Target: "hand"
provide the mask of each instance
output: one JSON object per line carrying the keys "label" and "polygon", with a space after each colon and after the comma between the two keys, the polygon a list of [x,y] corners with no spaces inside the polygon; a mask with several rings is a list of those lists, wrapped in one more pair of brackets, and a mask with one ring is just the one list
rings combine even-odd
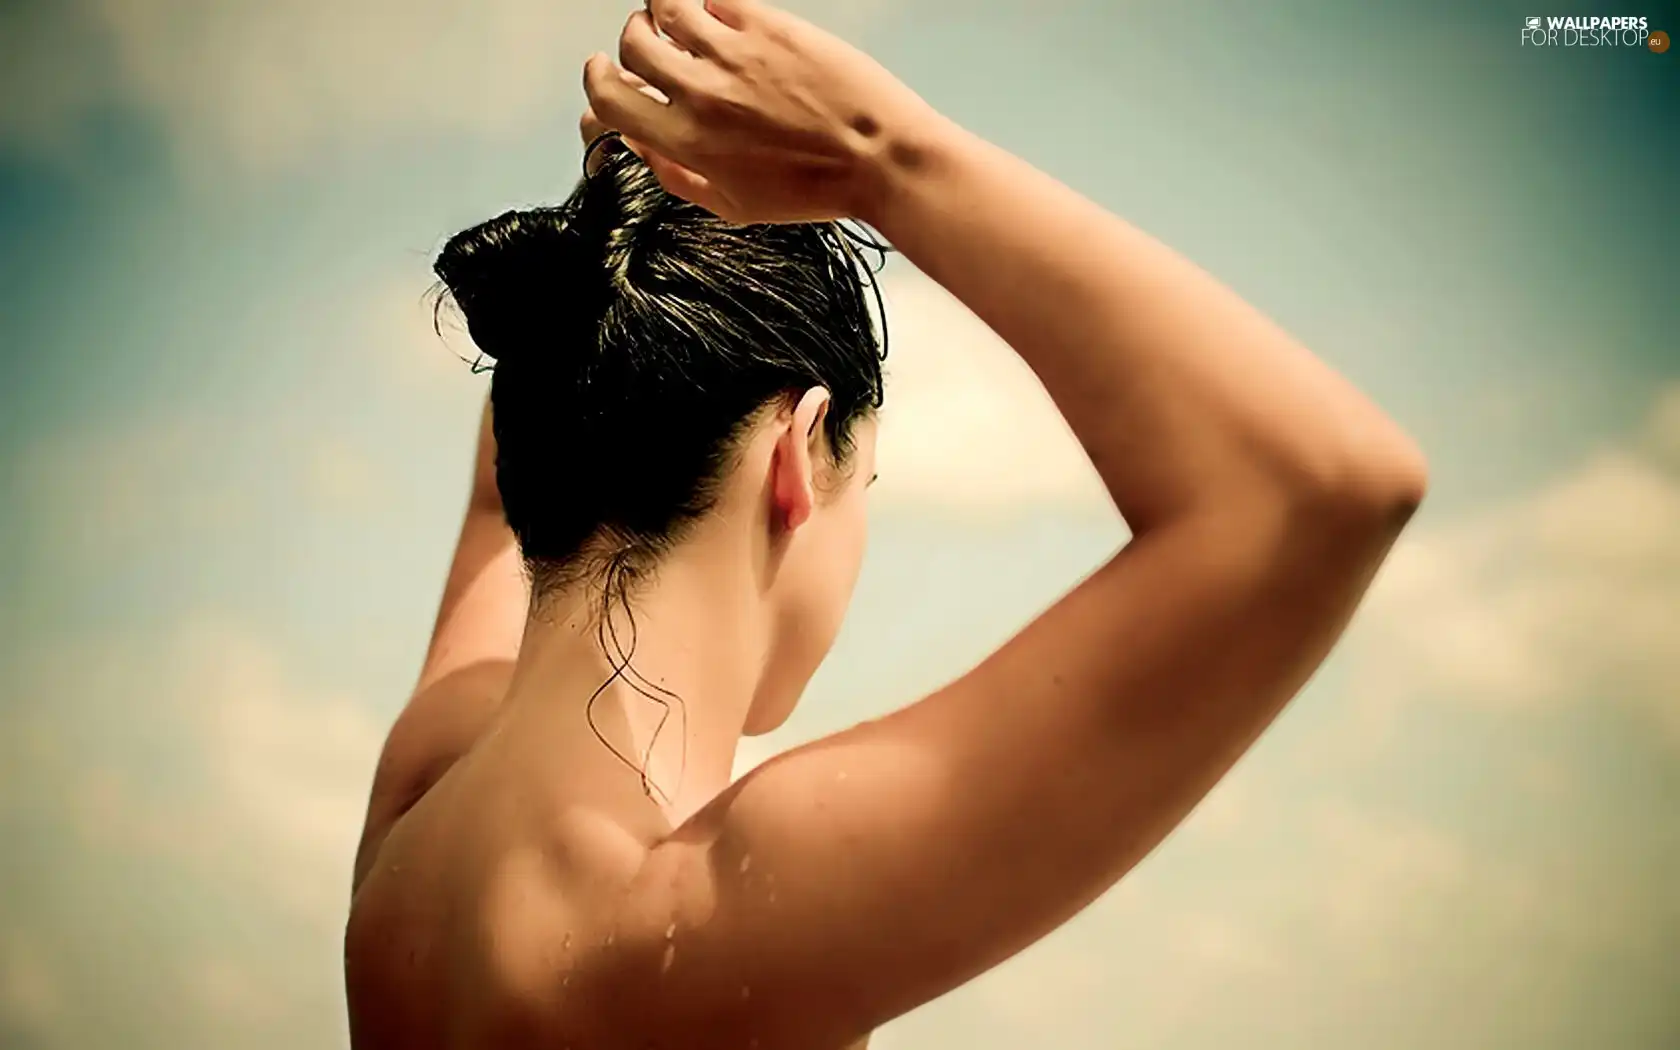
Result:
{"label": "hand", "polygon": [[[586,150],[603,134],[611,130],[599,119],[592,106],[586,108],[580,119],[579,131]],[[621,79],[657,102],[664,103],[667,99],[636,75],[621,70]],[[586,169],[586,174],[592,175],[603,165],[607,151],[603,149],[588,155]]]}
{"label": "hand", "polygon": [[886,153],[909,126],[932,112],[915,94],[866,55],[804,21],[751,0],[650,0],[647,10],[633,13],[620,37],[619,65],[600,53],[585,63],[585,86],[591,107],[582,120],[585,137],[612,128],[647,162],[667,190],[736,223],[817,221],[853,217],[869,221],[881,193]]}

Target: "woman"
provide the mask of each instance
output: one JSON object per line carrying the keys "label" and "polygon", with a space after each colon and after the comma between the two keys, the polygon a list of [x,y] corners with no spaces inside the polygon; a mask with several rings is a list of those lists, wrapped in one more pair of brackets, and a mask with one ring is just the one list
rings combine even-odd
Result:
{"label": "woman", "polygon": [[[1326,655],[1425,488],[1416,446],[1359,394],[1207,275],[1043,174],[954,126],[865,56],[807,24],[751,0],[656,0],[625,26],[617,62],[597,54],[584,70],[593,123],[624,136],[590,151],[598,168],[562,207],[507,214],[452,240],[436,267],[495,371],[471,507],[417,694],[393,729],[376,778],[346,938],[352,1038],[358,1048],[496,1047],[840,1048],[1002,961],[1076,914],[1159,843],[1265,728]],[[832,220],[862,219],[994,328],[1037,374],[1090,457],[1134,535],[1130,544],[979,667],[915,705],[781,756],[730,785],[737,741],[783,722],[835,636],[861,560],[881,370],[862,277]]]}

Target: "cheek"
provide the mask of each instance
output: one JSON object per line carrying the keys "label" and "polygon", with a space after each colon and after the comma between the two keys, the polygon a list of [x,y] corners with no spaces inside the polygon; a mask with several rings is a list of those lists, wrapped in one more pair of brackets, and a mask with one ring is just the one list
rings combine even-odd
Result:
{"label": "cheek", "polygon": [[829,642],[838,632],[859,577],[867,543],[868,531],[867,507],[864,501],[848,494],[843,501],[831,508],[831,519],[827,524],[827,533],[812,570],[811,586],[813,631]]}
{"label": "cheek", "polygon": [[849,532],[851,545],[849,553],[849,568],[847,592],[849,596],[857,581],[867,549],[870,529],[867,500],[860,495],[856,500]]}
{"label": "cheek", "polygon": [[830,571],[832,575],[831,584],[843,612],[858,579],[867,547],[869,527],[867,504],[860,486],[846,494],[841,504],[836,507],[835,535],[831,545]]}

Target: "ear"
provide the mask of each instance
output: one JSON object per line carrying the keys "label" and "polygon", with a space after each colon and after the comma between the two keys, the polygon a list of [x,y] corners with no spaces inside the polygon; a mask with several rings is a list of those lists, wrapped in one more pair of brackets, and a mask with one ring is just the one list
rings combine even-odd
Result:
{"label": "ear", "polygon": [[809,519],[815,504],[815,468],[823,449],[824,438],[822,428],[831,399],[827,390],[819,387],[806,391],[797,404],[777,441],[773,458],[772,496],[777,517],[786,529],[796,529]]}

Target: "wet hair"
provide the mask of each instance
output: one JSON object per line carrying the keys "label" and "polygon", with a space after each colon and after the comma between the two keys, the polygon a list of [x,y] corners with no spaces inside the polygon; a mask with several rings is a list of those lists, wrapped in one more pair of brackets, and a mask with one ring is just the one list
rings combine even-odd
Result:
{"label": "wet hair", "polygon": [[539,595],[600,570],[625,582],[649,570],[714,504],[746,430],[768,410],[820,385],[831,393],[824,434],[837,464],[847,462],[857,422],[881,406],[885,350],[869,310],[876,276],[853,231],[834,223],[737,226],[664,191],[649,167],[609,134],[590,146],[601,162],[560,205],[507,212],[450,238],[433,267],[481,353],[494,361],[491,389],[497,482],[506,514]]}

